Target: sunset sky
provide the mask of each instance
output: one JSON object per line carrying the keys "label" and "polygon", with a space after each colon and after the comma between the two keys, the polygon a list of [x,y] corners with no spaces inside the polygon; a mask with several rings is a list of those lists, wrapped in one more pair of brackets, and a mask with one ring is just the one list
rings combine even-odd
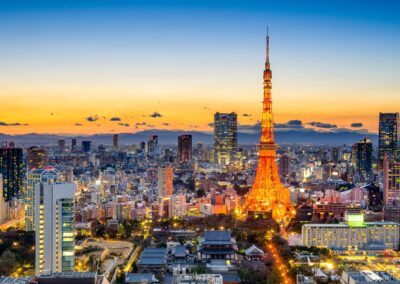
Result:
{"label": "sunset sky", "polygon": [[0,1],[0,132],[9,134],[28,133],[90,133],[135,132],[152,128],[163,129],[210,130],[214,112],[237,112],[240,125],[254,125],[260,117],[262,95],[262,74],[265,58],[265,33],[269,24],[271,66],[273,73],[273,93],[275,121],[282,124],[290,120],[300,120],[308,127],[315,127],[306,123],[319,122],[324,126],[331,124],[338,128],[377,130],[378,113],[400,111],[400,5],[397,1],[254,1],[183,0],[179,1],[153,0],[132,1],[112,0],[62,1],[22,1]]}

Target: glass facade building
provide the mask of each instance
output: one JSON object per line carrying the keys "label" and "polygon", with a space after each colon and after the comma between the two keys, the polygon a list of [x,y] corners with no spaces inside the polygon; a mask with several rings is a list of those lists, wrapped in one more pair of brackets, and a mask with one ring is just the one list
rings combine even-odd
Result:
{"label": "glass facade building", "polygon": [[380,113],[379,116],[379,164],[381,169],[383,166],[383,161],[385,156],[388,156],[390,158],[396,158],[398,154],[399,144],[399,123],[400,125],[399,113]]}
{"label": "glass facade building", "polygon": [[229,165],[235,159],[237,147],[237,113],[215,113],[214,118],[214,159],[216,163],[221,164]]}

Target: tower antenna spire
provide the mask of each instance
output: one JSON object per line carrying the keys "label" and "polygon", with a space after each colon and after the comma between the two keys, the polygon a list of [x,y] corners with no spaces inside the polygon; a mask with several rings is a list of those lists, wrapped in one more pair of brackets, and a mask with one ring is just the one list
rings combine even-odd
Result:
{"label": "tower antenna spire", "polygon": [[267,26],[267,30],[266,45],[266,62],[269,62],[269,26]]}

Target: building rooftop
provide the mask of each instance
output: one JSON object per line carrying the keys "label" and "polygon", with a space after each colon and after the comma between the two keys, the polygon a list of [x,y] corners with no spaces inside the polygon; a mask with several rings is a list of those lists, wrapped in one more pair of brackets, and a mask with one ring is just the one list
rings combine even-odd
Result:
{"label": "building rooftop", "polygon": [[78,272],[73,271],[69,272],[54,272],[50,274],[46,275],[47,274],[41,275],[37,278],[73,278],[71,279],[80,278],[94,278],[98,275],[97,274],[96,272]]}
{"label": "building rooftop", "polygon": [[5,277],[0,277],[0,283],[9,284],[23,284],[30,283],[28,282],[32,279],[27,277],[23,278],[19,278]]}
{"label": "building rooftop", "polygon": [[166,262],[166,258],[167,250],[164,248],[145,248],[142,253],[138,261],[138,265],[165,265],[167,261]]}
{"label": "building rooftop", "polygon": [[392,275],[384,271],[379,271],[363,270],[361,271],[344,271],[342,275],[342,279],[343,283],[365,284],[374,283],[391,284],[400,283],[400,281]]}
{"label": "building rooftop", "polygon": [[226,283],[241,283],[241,280],[237,273],[238,272],[220,272],[222,273],[218,273],[223,276],[223,282]]}
{"label": "building rooftop", "polygon": [[389,221],[377,221],[375,222],[364,222],[363,225],[357,226],[353,226],[346,224],[348,223],[329,224],[305,224],[302,226],[309,227],[338,227],[336,228],[343,227],[343,228],[350,227],[358,227],[377,226],[399,226],[400,224],[398,223],[393,222]]}
{"label": "building rooftop", "polygon": [[159,282],[155,275],[151,273],[126,273],[125,276],[125,283],[157,283]]}
{"label": "building rooftop", "polygon": [[201,246],[202,245],[229,245],[236,244],[236,241],[232,238],[231,237],[231,232],[226,230],[217,230],[215,231],[205,231],[204,236],[200,241]]}
{"label": "building rooftop", "polygon": [[187,247],[179,245],[181,246],[176,246],[174,249],[173,253],[172,254],[176,257],[186,257],[187,255],[186,248]]}
{"label": "building rooftop", "polygon": [[251,246],[251,247],[245,250],[245,254],[248,255],[264,255],[264,254],[263,250],[260,249],[254,245]]}
{"label": "building rooftop", "polygon": [[216,230],[214,231],[205,231],[204,235],[204,239],[207,241],[230,241],[231,237],[231,232],[227,230]]}

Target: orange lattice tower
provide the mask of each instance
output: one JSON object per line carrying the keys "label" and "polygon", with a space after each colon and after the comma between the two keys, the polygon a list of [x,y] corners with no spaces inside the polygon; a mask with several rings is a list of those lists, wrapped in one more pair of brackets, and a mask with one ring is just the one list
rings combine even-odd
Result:
{"label": "orange lattice tower", "polygon": [[261,136],[258,151],[259,156],[258,165],[254,182],[251,189],[245,197],[241,212],[243,216],[253,214],[271,215],[282,227],[286,226],[295,213],[290,200],[290,194],[289,189],[283,186],[280,181],[276,159],[276,155],[277,145],[274,140],[274,131],[271,94],[272,84],[272,72],[270,68],[269,55],[269,36],[267,32],[266,45],[266,60],[264,74],[264,95],[261,127]]}

